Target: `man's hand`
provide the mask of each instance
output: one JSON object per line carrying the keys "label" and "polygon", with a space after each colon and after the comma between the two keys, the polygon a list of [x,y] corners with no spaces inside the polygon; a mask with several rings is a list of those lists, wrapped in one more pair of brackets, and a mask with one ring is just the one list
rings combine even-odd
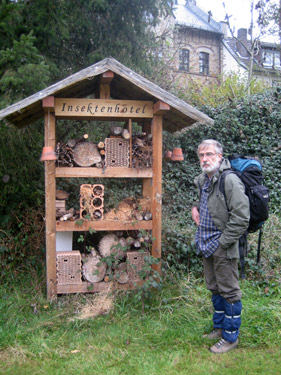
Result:
{"label": "man's hand", "polygon": [[193,207],[192,210],[192,218],[198,227],[200,219],[199,216],[199,212],[197,208],[198,207]]}

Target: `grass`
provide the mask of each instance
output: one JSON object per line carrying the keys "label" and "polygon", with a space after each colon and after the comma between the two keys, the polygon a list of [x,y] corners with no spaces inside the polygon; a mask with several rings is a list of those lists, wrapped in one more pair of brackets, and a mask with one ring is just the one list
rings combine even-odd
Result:
{"label": "grass", "polygon": [[[280,247],[281,223],[279,216],[271,215],[270,221],[266,222],[262,245],[262,259],[259,265],[255,263],[257,240],[257,235],[250,235],[250,251],[247,260],[247,279],[241,283],[243,308],[242,323],[239,348],[223,355],[213,355],[208,349],[212,342],[207,342],[202,339],[201,335],[211,329],[212,308],[209,294],[201,278],[196,278],[192,273],[179,278],[172,274],[167,275],[162,291],[152,291],[150,300],[146,301],[144,314],[142,314],[142,306],[135,293],[120,293],[114,296],[114,307],[109,314],[104,314],[105,310],[99,310],[103,314],[96,315],[99,298],[97,295],[67,295],[59,297],[56,303],[49,303],[46,299],[44,273],[31,269],[11,274],[0,287],[0,375],[78,375],[82,374],[97,375],[184,375],[188,374],[197,375],[213,374],[220,375],[276,375],[281,373],[281,262]],[[81,313],[88,317],[91,309],[95,311],[95,317],[81,320]]]}
{"label": "grass", "polygon": [[205,342],[201,337],[202,333],[211,328],[211,314],[212,310],[209,295],[202,282],[189,275],[188,278],[167,283],[161,292],[155,292],[146,307],[145,313],[141,315],[141,307],[132,294],[120,294],[115,297],[114,310],[108,314],[88,319],[78,319],[78,314],[85,305],[94,303],[95,295],[75,295],[59,297],[57,303],[50,304],[44,298],[43,292],[32,295],[34,284],[15,286],[11,289],[2,288],[0,346],[0,374],[6,375],[45,374],[59,375],[98,374],[131,374],[153,375],[160,374],[238,374],[279,374],[281,366],[281,318],[280,287],[270,296],[249,281],[243,282],[243,323],[239,348],[222,356],[217,356],[210,353],[208,348],[211,343]]}

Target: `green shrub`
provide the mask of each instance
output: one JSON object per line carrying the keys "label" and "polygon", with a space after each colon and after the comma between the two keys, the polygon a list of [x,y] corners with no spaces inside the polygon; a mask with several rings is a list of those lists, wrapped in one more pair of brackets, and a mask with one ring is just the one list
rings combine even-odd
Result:
{"label": "green shrub", "polygon": [[[216,139],[222,143],[226,157],[233,154],[240,154],[259,157],[263,165],[264,182],[270,191],[270,211],[278,216],[281,212],[281,188],[280,147],[281,114],[280,107],[281,89],[277,88],[271,91],[220,105],[215,108],[207,107],[201,109],[214,120],[214,126],[207,126],[203,125],[189,128],[173,136],[164,133],[164,149],[168,150],[174,147],[182,147],[185,159],[182,163],[163,162],[163,210],[164,214],[163,231],[163,253],[169,267],[179,270],[200,272],[200,266],[194,252],[192,243],[194,239],[192,227],[191,210],[193,204],[197,199],[197,192],[193,183],[194,177],[200,173],[199,163],[196,153],[198,144],[204,139],[211,138]],[[260,269],[249,257],[248,264],[251,268],[250,277],[258,277],[254,269]],[[271,250],[279,246],[277,240],[270,245]],[[270,231],[270,227],[266,226],[264,231]],[[269,273],[268,268],[262,272]]]}
{"label": "green shrub", "polygon": [[[173,86],[175,86],[176,94],[188,102],[193,105],[202,107],[208,103],[208,105],[214,108],[219,106],[224,102],[228,103],[234,100],[240,100],[247,96],[248,88],[247,90],[248,79],[247,75],[239,74],[233,72],[220,78],[220,80],[216,82],[210,82],[207,78],[204,80],[198,79],[191,76],[188,81],[188,90],[181,88],[180,82],[174,82]],[[269,86],[260,80],[252,79],[250,83],[250,91],[252,95],[263,92],[269,89]]]}
{"label": "green shrub", "polygon": [[20,210],[21,206],[18,210],[14,210],[9,213],[9,221],[6,223],[5,228],[0,230],[0,256],[1,266],[0,279],[5,280],[11,277],[12,274],[14,278],[19,273],[23,275],[27,272],[29,273],[31,269],[38,269],[44,264],[45,256],[45,226],[42,209],[37,207],[28,209],[24,208]]}
{"label": "green shrub", "polygon": [[[281,121],[280,101],[281,95],[281,88],[277,88],[273,90],[247,98],[223,104],[215,108],[207,107],[200,108],[209,116],[214,119],[214,126],[199,126],[184,130],[175,136],[174,143],[182,147],[186,162],[181,167],[175,166],[177,182],[179,186],[188,179],[188,181],[195,177],[196,165],[198,168],[198,162],[196,154],[197,146],[203,139],[210,138],[216,139],[223,144],[225,157],[234,154],[241,154],[251,156],[257,156],[261,159],[263,166],[264,181],[270,190],[270,204],[273,211],[280,212],[281,202],[281,187],[280,150],[279,145],[280,141]],[[194,195],[194,191],[191,187],[189,194],[189,198],[188,202],[192,201]],[[169,175],[169,167],[167,172]]]}

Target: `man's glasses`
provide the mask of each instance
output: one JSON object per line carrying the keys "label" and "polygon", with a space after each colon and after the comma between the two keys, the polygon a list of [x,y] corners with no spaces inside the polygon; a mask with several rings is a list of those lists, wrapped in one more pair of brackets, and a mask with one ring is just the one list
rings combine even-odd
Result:
{"label": "man's glasses", "polygon": [[207,158],[211,158],[216,155],[217,155],[217,154],[210,152],[206,152],[208,153],[199,153],[199,155],[198,155],[200,159],[203,159],[205,155]]}

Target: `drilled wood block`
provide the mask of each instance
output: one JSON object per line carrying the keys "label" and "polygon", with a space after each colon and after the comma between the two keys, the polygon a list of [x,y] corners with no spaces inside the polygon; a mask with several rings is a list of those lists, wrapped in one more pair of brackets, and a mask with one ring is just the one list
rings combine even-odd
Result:
{"label": "drilled wood block", "polygon": [[127,252],[127,265],[129,281],[134,282],[142,280],[139,274],[143,271],[146,264],[145,261],[145,257],[149,255],[149,253],[147,252],[129,251],[131,252]]}

